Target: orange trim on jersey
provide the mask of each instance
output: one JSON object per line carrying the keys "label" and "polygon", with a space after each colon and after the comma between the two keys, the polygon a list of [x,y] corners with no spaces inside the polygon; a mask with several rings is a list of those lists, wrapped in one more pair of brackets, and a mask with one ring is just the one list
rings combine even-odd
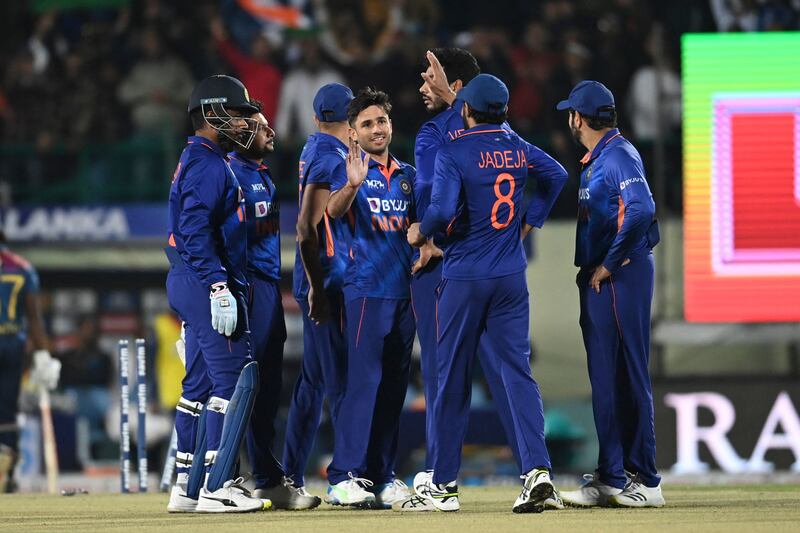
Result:
{"label": "orange trim on jersey", "polygon": [[619,334],[621,339],[623,338],[623,334],[622,330],[617,311],[616,298],[615,288],[613,282],[613,278],[609,276],[609,280],[612,293],[612,307],[614,314],[615,319]]}
{"label": "orange trim on jersey", "polygon": [[617,231],[620,231],[624,221],[625,211],[625,205],[621,194],[618,198],[618,211],[617,222],[618,226]]}
{"label": "orange trim on jersey", "polygon": [[435,303],[435,316],[436,330],[437,342],[439,341],[440,337],[439,327],[438,302],[439,300],[437,295],[437,297]]}
{"label": "orange trim on jersey", "polygon": [[361,329],[363,324],[363,320],[365,312],[366,298],[362,298],[362,307],[357,334],[356,343],[356,347],[358,347],[360,336]]}
{"label": "orange trim on jersey", "polygon": [[584,156],[581,158],[579,162],[584,165],[588,163],[591,157],[591,153],[593,152],[586,152]]}
{"label": "orange trim on jersey", "polygon": [[446,230],[446,235],[449,236],[452,232],[454,225],[456,221],[456,217],[454,217],[450,222],[447,227]]}
{"label": "orange trim on jersey", "polygon": [[334,246],[333,237],[329,219],[327,213],[323,213],[323,219],[325,228],[326,242],[326,253],[327,257],[333,257],[335,253]]}
{"label": "orange trim on jersey", "polygon": [[176,247],[176,242],[174,237],[174,233],[170,233],[168,241],[169,246],[174,247]]}
{"label": "orange trim on jersey", "polygon": [[388,167],[383,165],[379,163],[378,168],[387,181],[387,185],[391,186],[390,185],[392,175],[395,170],[399,169],[399,165],[396,164],[394,160],[390,156],[389,163]]}
{"label": "orange trim on jersey", "polygon": [[506,131],[502,129],[492,129],[490,130],[485,130],[469,132],[463,133],[456,138],[460,138],[459,139],[466,136],[475,134],[492,133],[501,133]]}
{"label": "orange trim on jersey", "polygon": [[413,291],[413,289],[410,285],[409,290],[410,296],[410,300],[412,311],[412,313],[416,322],[418,322],[417,314],[415,309]]}
{"label": "orange trim on jersey", "polygon": [[243,209],[241,206],[237,208],[237,215],[238,219],[240,222],[244,222],[245,218],[245,214]]}

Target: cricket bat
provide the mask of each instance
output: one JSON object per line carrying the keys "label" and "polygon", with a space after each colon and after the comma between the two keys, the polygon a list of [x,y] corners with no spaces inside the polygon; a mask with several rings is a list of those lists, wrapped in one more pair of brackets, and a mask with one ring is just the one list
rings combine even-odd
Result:
{"label": "cricket bat", "polygon": [[44,387],[40,387],[39,396],[39,404],[41,415],[42,430],[45,466],[47,478],[48,492],[51,494],[57,494],[57,488],[58,464],[56,442],[52,417],[49,391]]}

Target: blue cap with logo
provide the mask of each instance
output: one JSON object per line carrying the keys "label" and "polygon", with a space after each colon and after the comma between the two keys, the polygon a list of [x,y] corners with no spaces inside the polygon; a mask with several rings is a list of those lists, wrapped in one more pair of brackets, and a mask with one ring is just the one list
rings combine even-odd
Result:
{"label": "blue cap with logo", "polygon": [[457,97],[467,103],[470,108],[483,113],[496,114],[502,114],[505,110],[507,106],[509,98],[509,92],[507,87],[501,80],[494,76],[489,74],[480,74],[474,78],[463,88],[458,92]]}
{"label": "blue cap with logo", "polygon": [[347,120],[347,107],[354,97],[350,88],[344,85],[337,83],[331,83],[325,85],[318,90],[313,101],[313,106],[316,117],[322,122],[340,122]]}
{"label": "blue cap with logo", "polygon": [[556,107],[557,110],[573,109],[583,115],[591,117],[606,118],[611,118],[611,113],[615,108],[614,96],[608,88],[600,82],[591,80],[583,80],[576,85],[571,91],[567,99],[559,102]]}

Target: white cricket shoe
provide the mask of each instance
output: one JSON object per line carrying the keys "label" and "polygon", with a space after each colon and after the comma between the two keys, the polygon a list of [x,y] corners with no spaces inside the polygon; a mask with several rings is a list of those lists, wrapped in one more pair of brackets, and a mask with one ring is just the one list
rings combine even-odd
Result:
{"label": "white cricket shoe", "polygon": [[597,472],[594,474],[584,474],[583,478],[586,481],[578,490],[561,492],[560,495],[565,504],[578,507],[609,506],[609,497],[621,494],[622,490],[605,484],[600,481]]}
{"label": "white cricket shoe", "polygon": [[437,510],[451,512],[460,510],[458,487],[455,480],[442,484],[437,484],[433,482],[433,472],[418,473],[414,480],[414,488],[417,495],[429,501]]}
{"label": "white cricket shoe", "polygon": [[308,493],[303,486],[298,487],[294,486],[293,480],[288,477],[284,477],[281,484],[274,487],[263,489],[255,489],[254,496],[259,498],[271,500],[274,509],[295,510],[308,510],[316,508],[321,502],[321,498]]}
{"label": "white cricket shoe", "polygon": [[566,508],[558,490],[555,488],[553,495],[549,498],[544,501],[544,510],[562,510]]}
{"label": "white cricket shoe", "polygon": [[373,483],[367,479],[355,477],[352,473],[348,473],[350,479],[329,486],[325,499],[326,503],[333,505],[351,506],[359,508],[369,508],[375,503],[375,495],[364,489],[373,485]]}
{"label": "white cricket shoe", "polygon": [[269,508],[271,504],[270,500],[263,501],[250,495],[249,491],[240,484],[245,480],[241,477],[234,480],[229,480],[224,483],[223,487],[212,492],[203,487],[200,492],[196,510],[199,513],[240,513],[257,511]]}
{"label": "white cricket shoe", "polygon": [[431,501],[416,494],[413,494],[402,500],[396,501],[392,504],[392,510],[402,512],[420,512],[435,511],[436,508]]}
{"label": "white cricket shoe", "polygon": [[395,479],[392,481],[379,486],[372,492],[376,495],[375,508],[391,509],[394,503],[402,501],[410,497],[411,493],[408,487],[402,480]]}
{"label": "white cricket shoe", "polygon": [[614,506],[639,508],[646,507],[663,507],[666,503],[662,493],[660,484],[655,487],[648,487],[643,484],[638,476],[634,476],[625,488],[620,494],[613,495],[609,497],[609,503]]}
{"label": "white cricket shoe", "polygon": [[545,501],[552,497],[555,491],[547,469],[543,469],[535,468],[520,478],[524,479],[522,491],[517,498],[512,508],[513,513],[541,513],[545,508]]}
{"label": "white cricket shoe", "polygon": [[166,510],[170,513],[190,513],[195,512],[198,502],[198,500],[188,497],[186,493],[187,488],[185,484],[178,484],[176,483],[171,490],[169,502]]}

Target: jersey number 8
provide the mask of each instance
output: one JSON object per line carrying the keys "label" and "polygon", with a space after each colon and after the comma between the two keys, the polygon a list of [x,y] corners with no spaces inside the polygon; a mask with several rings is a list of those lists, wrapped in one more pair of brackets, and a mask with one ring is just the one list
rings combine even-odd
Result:
{"label": "jersey number 8", "polygon": [[[494,192],[497,199],[492,206],[491,217],[491,221],[492,227],[498,230],[506,228],[511,222],[514,216],[515,210],[515,205],[513,201],[513,197],[515,190],[515,181],[513,176],[509,173],[504,172],[497,176],[494,186]],[[501,205],[509,205],[509,213],[506,222],[498,222],[498,211]],[[507,181],[509,184],[509,190],[506,195],[502,193],[500,187],[502,183]]]}

